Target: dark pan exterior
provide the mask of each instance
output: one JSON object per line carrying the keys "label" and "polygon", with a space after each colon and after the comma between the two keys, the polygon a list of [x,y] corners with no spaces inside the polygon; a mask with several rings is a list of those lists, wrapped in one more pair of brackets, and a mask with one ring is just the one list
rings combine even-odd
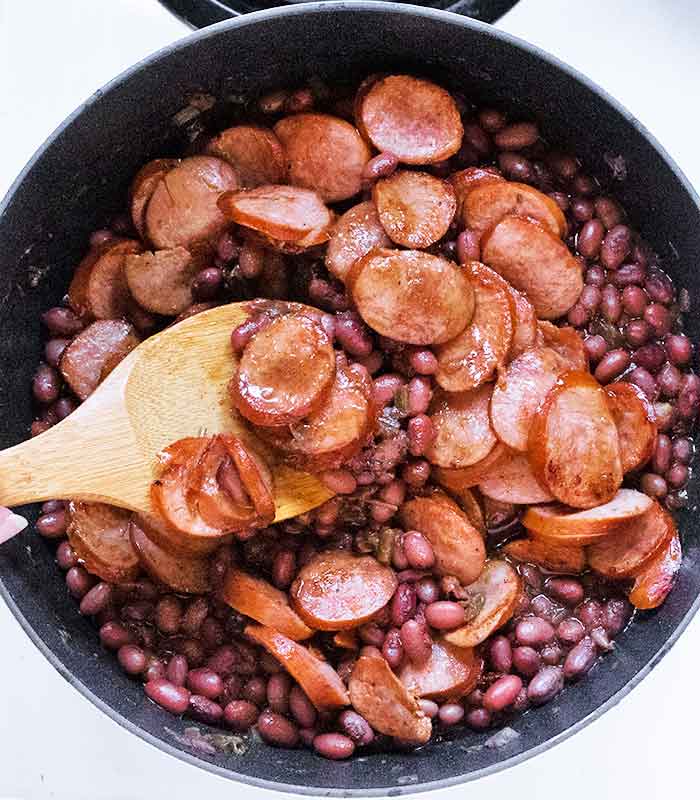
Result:
{"label": "dark pan exterior", "polygon": [[[660,251],[670,255],[670,273],[697,298],[700,260],[700,214],[696,195],[666,153],[632,117],[584,77],[532,47],[494,29],[459,16],[404,5],[350,2],[300,6],[257,13],[201,31],[151,57],[97,93],[53,134],[15,183],[0,210],[0,359],[1,447],[11,445],[27,437],[31,414],[28,386],[40,352],[39,311],[58,301],[90,235],[122,201],[130,177],[145,160],[156,155],[168,120],[192,90],[255,93],[315,75],[332,80],[353,70],[402,69],[435,75],[449,86],[533,111],[551,140],[570,146],[604,177],[611,174],[604,157],[625,156],[627,175],[618,192],[634,222]],[[144,699],[141,687],[122,673],[112,656],[101,649],[90,621],[80,617],[56,570],[51,549],[35,534],[21,536],[0,548],[0,574],[2,595],[33,641],[68,681],[123,726],[167,752],[216,773],[256,785],[313,794],[363,796],[424,790],[479,777],[527,758],[571,734],[618,701],[647,674],[671,646],[696,610],[700,588],[698,522],[688,514],[680,520],[685,542],[685,558],[677,586],[661,610],[643,615],[617,641],[617,647],[579,686],[567,688],[556,700],[517,719],[512,727],[519,735],[503,747],[483,746],[490,735],[461,730],[419,752],[369,755],[344,763],[327,762],[308,751],[273,750],[254,738],[245,754],[197,755],[175,739],[191,722],[175,719]],[[698,317],[692,319],[690,335],[698,339]],[[36,508],[23,510],[34,519]]]}

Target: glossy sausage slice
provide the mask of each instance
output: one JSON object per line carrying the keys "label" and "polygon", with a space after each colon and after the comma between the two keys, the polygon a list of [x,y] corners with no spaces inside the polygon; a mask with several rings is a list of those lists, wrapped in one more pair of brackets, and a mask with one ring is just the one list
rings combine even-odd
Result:
{"label": "glossy sausage slice", "polygon": [[543,539],[519,539],[504,545],[503,552],[507,555],[521,562],[534,564],[554,573],[575,574],[583,572],[586,567],[586,554],[582,545],[566,545]]}
{"label": "glossy sausage slice", "polygon": [[168,525],[163,519],[156,515],[134,514],[132,518],[132,523],[142,530],[150,540],[173,555],[188,558],[193,556],[200,557],[208,555],[215,551],[226,538],[224,534],[219,538],[212,537],[208,539],[192,537]]}
{"label": "glossy sausage slice", "polygon": [[349,681],[349,694],[352,705],[376,731],[412,744],[424,744],[431,738],[432,726],[430,719],[424,715],[415,698],[394,674],[382,657],[361,656],[356,663]]}
{"label": "glossy sausage slice", "polygon": [[554,497],[536,478],[527,457],[523,454],[510,450],[493,468],[487,477],[479,483],[479,489],[483,495],[501,502],[519,504],[541,503],[551,501]]}
{"label": "glossy sausage slice", "polygon": [[537,324],[544,346],[548,347],[560,355],[570,370],[588,371],[589,367],[587,354],[583,344],[583,339],[573,327],[567,326],[557,326],[545,320],[540,320]]}
{"label": "glossy sausage slice", "polygon": [[463,268],[463,273],[467,276],[475,294],[475,308],[470,324],[452,339],[436,348],[439,367],[436,377],[438,384],[447,391],[456,392],[475,388],[491,379],[495,372],[505,364],[512,342],[514,308],[508,285],[498,274],[479,262],[472,262]]}
{"label": "glossy sausage slice", "polygon": [[498,441],[492,427],[489,412],[493,384],[484,384],[476,389],[465,392],[443,392],[436,394],[430,408],[430,415],[435,433],[435,440],[425,455],[431,463],[445,468],[457,468],[473,465],[487,457]]}
{"label": "glossy sausage slice", "polygon": [[434,550],[436,561],[434,570],[438,575],[453,575],[464,585],[470,584],[480,575],[486,559],[484,542],[481,534],[469,521],[468,517],[461,511],[434,497],[417,497],[405,503],[400,510],[401,523],[405,530],[415,530],[421,532],[430,542]]}
{"label": "glossy sausage slice", "polygon": [[514,325],[513,336],[508,359],[513,360],[530,348],[536,345],[538,333],[538,328],[536,315],[532,305],[524,295],[509,285],[509,292],[513,301],[514,313],[513,319]]}
{"label": "glossy sausage slice", "polygon": [[149,162],[140,169],[133,180],[130,189],[130,209],[133,224],[142,240],[147,241],[146,222],[146,208],[157,186],[168,173],[180,163],[179,159],[156,159]]}
{"label": "glossy sausage slice", "polygon": [[226,218],[260,233],[273,245],[277,243],[293,245],[301,249],[323,243],[329,238],[333,217],[320,196],[314,191],[299,187],[280,185],[266,185],[244,192],[227,192],[220,196],[218,203]]}
{"label": "glossy sausage slice", "polygon": [[567,229],[567,224],[563,213],[554,200],[536,189],[526,184],[502,181],[487,181],[469,192],[463,205],[463,216],[464,224],[481,235],[495,225],[507,215],[529,218],[538,222],[554,236],[563,237]]}
{"label": "glossy sausage slice", "polygon": [[486,535],[486,528],[484,512],[476,495],[470,488],[463,488],[452,492],[452,494],[458,505],[467,516],[472,525],[484,536]]}
{"label": "glossy sausage slice", "polygon": [[452,262],[441,257],[418,251],[377,249],[355,263],[346,278],[358,311],[368,325],[379,333],[399,341],[422,345],[446,342],[459,334],[471,320],[474,309],[474,292],[467,276]]}
{"label": "glossy sausage slice", "polygon": [[534,473],[559,501],[577,508],[592,508],[612,500],[621,485],[623,476],[619,439],[615,422],[610,412],[605,391],[589,374],[581,372],[567,372],[550,392],[544,404],[534,417],[529,436],[528,455]]}
{"label": "glossy sausage slice", "polygon": [[427,173],[399,170],[389,177],[377,181],[373,189],[373,198],[381,223],[391,240],[397,244],[414,249],[426,248],[438,241],[447,233],[456,212],[456,196],[450,184]]}
{"label": "glossy sausage slice", "polygon": [[623,472],[627,473],[640,467],[647,463],[654,452],[657,436],[654,408],[642,390],[632,383],[618,382],[607,386],[608,404],[618,430]]}
{"label": "glossy sausage slice", "polygon": [[336,671],[326,662],[312,654],[309,649],[285,636],[274,628],[249,625],[243,630],[246,636],[262,646],[275,657],[298,683],[314,706],[320,711],[327,711],[341,708],[349,704],[350,699],[344,684]]}
{"label": "glossy sausage slice", "polygon": [[443,641],[437,641],[432,644],[431,656],[425,665],[417,666],[407,661],[399,672],[399,678],[408,691],[417,697],[438,701],[458,700],[468,694],[476,687],[483,669],[483,660],[477,656],[472,648],[462,648]]}
{"label": "glossy sausage slice", "polygon": [[499,182],[505,182],[505,180],[497,168],[488,166],[484,167],[479,167],[473,166],[454,173],[448,178],[455,192],[457,200],[457,216],[463,226],[467,226],[464,217],[464,209],[466,199],[469,193],[478,187],[488,183]]}
{"label": "glossy sausage slice", "polygon": [[210,156],[191,156],[167,173],[158,184],[147,206],[145,220],[148,240],[158,249],[166,249],[180,246],[189,247],[201,243],[213,243],[227,226],[228,221],[216,204],[221,192],[236,191],[239,185],[235,171],[223,160]]}
{"label": "glossy sausage slice", "polygon": [[675,535],[659,554],[650,562],[636,578],[628,599],[635,608],[642,610],[655,608],[662,604],[673,587],[682,561],[682,550],[679,537]]}
{"label": "glossy sausage slice", "polygon": [[263,579],[236,568],[232,568],[227,571],[222,589],[222,597],[232,608],[265,626],[274,627],[290,639],[301,640],[309,638],[313,632],[289,605],[287,594],[279,590]]}
{"label": "glossy sausage slice", "polygon": [[125,276],[129,291],[140,306],[154,313],[169,316],[177,316],[193,304],[192,281],[203,264],[182,246],[170,249],[125,256]]}
{"label": "glossy sausage slice", "polygon": [[109,582],[122,582],[136,579],[140,570],[139,557],[130,540],[129,533],[129,522],[131,513],[123,509],[104,504],[74,501],[70,501],[68,508],[69,512],[69,522],[67,530],[68,541],[88,571]]}
{"label": "glossy sausage slice", "polygon": [[466,587],[468,607],[473,609],[474,616],[467,624],[445,635],[446,641],[459,647],[475,647],[508,621],[513,615],[521,589],[521,581],[513,567],[504,560],[490,560],[486,564],[478,579]]}
{"label": "glossy sausage slice", "polygon": [[433,469],[433,474],[436,481],[451,492],[458,492],[465,489],[476,486],[490,475],[492,471],[501,460],[509,457],[510,450],[500,442],[499,441],[485,458],[471,466],[453,469],[437,467]]}
{"label": "glossy sausage slice", "polygon": [[380,222],[376,207],[372,201],[365,201],[351,208],[338,219],[334,227],[326,250],[325,263],[329,272],[343,282],[354,263],[375,248],[390,248],[392,244]]}
{"label": "glossy sausage slice", "polygon": [[288,180],[290,184],[314,190],[329,204],[348,199],[359,193],[363,169],[372,156],[370,150],[354,126],[342,119],[328,114],[314,112],[297,114],[283,118],[275,126],[274,131],[283,145],[285,158],[289,169]]}
{"label": "glossy sausage slice", "polygon": [[580,265],[563,242],[536,222],[518,217],[506,216],[493,229],[482,236],[481,253],[483,261],[501,275],[518,290],[523,292],[535,308],[538,318],[545,319],[555,319],[565,314],[577,301],[583,287],[583,282]]}
{"label": "glossy sausage slice", "polygon": [[300,570],[290,590],[291,601],[296,611],[309,626],[317,630],[339,630],[358,627],[376,616],[389,602],[398,584],[395,573],[371,556],[357,556],[345,551],[329,551],[315,556]]}
{"label": "glossy sausage slice", "polygon": [[63,353],[59,366],[64,378],[78,398],[85,400],[128,353],[138,345],[140,341],[132,325],[122,320],[98,320],[90,325],[75,338]]}
{"label": "glossy sausage slice", "polygon": [[516,358],[508,365],[502,378],[495,384],[491,400],[490,410],[492,427],[498,438],[511,449],[523,452],[527,450],[529,433],[535,415],[562,373],[567,370],[567,365],[557,353],[546,347],[538,347],[526,351]]}
{"label": "glossy sausage slice", "polygon": [[256,125],[238,125],[226,129],[211,139],[206,149],[206,153],[226,161],[236,172],[241,188],[249,189],[268,184],[279,184],[284,182],[287,170],[284,151],[281,143],[273,131],[265,127]]}
{"label": "glossy sausage slice", "polygon": [[591,567],[600,574],[612,579],[628,578],[637,575],[676,534],[676,527],[670,514],[662,508],[658,502],[654,501],[650,509],[640,516],[626,523],[623,528],[588,548],[588,556]]}
{"label": "glossy sausage slice", "polygon": [[235,406],[244,417],[259,425],[276,426],[291,424],[309,415],[320,406],[332,384],[335,373],[335,354],[331,341],[320,324],[300,314],[288,314],[275,319],[248,342],[240,359],[237,371],[230,385],[232,400]]}

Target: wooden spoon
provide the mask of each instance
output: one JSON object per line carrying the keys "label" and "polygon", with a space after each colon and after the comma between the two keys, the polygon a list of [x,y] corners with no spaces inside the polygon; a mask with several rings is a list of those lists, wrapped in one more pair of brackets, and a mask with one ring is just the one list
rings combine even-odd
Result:
{"label": "wooden spoon", "polygon": [[230,341],[230,332],[250,315],[246,303],[233,303],[197,314],[147,339],[130,353],[75,412],[39,436],[0,452],[0,505],[11,506],[57,498],[70,498],[107,503],[140,512],[153,513],[149,489],[156,476],[156,453],[180,438],[226,432],[235,434],[255,445],[267,457],[273,471],[277,522],[305,512],[327,500],[332,494],[314,477],[275,463],[273,453],[254,437],[230,403],[227,389],[235,364]]}

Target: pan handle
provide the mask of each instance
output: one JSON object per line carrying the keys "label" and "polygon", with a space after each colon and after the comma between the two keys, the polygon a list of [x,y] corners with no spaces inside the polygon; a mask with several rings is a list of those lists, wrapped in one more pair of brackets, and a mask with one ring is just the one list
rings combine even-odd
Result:
{"label": "pan handle", "polygon": [[242,13],[235,10],[224,0],[159,0],[164,7],[193,29],[203,28],[213,24],[237,17]]}

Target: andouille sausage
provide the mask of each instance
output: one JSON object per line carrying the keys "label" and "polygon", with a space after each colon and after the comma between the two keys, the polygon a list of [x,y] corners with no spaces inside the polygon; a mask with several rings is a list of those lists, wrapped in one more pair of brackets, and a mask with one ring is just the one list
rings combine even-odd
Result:
{"label": "andouille sausage", "polygon": [[97,320],[80,333],[63,352],[59,366],[64,378],[78,398],[85,400],[128,353],[138,345],[140,341],[132,325],[122,320]]}
{"label": "andouille sausage", "polygon": [[224,130],[209,141],[205,152],[225,161],[235,170],[241,188],[248,189],[255,188],[262,185],[283,183],[286,177],[287,169],[284,151],[282,144],[272,130],[263,126],[255,125],[237,125]]}
{"label": "andouille sausage", "polygon": [[467,516],[472,525],[483,535],[486,536],[486,524],[484,512],[481,503],[477,497],[476,493],[470,488],[451,489],[451,494],[461,509]]}
{"label": "andouille sausage", "polygon": [[503,553],[521,562],[535,564],[551,572],[567,574],[578,574],[584,571],[587,563],[586,554],[583,545],[567,545],[544,539],[535,539],[525,538],[511,541],[503,547]]}
{"label": "andouille sausage", "polygon": [[501,502],[519,504],[541,503],[551,501],[553,496],[548,489],[536,477],[526,455],[510,450],[493,467],[489,474],[479,484],[479,489],[482,494],[490,498]]}
{"label": "andouille sausage", "polygon": [[656,425],[654,408],[643,391],[633,383],[617,382],[606,387],[609,407],[618,430],[623,472],[633,471],[647,463],[654,452],[658,430]]}
{"label": "andouille sausage", "polygon": [[451,261],[422,251],[376,249],[355,263],[347,277],[347,282],[357,309],[369,327],[381,334],[402,342],[425,345],[449,341],[459,334],[471,320],[474,309],[474,293],[468,276]]}
{"label": "andouille sausage", "polygon": [[157,186],[168,173],[180,163],[179,159],[156,159],[149,162],[140,169],[133,180],[130,189],[130,209],[133,224],[142,240],[147,241],[146,220],[146,208]]}
{"label": "andouille sausage", "polygon": [[394,154],[401,162],[409,164],[428,164],[442,161],[455,154],[461,145],[463,134],[463,128],[456,103],[449,93],[432,82],[407,75],[392,75],[377,78],[360,89],[356,104],[356,122],[361,133],[380,152],[388,151]]}
{"label": "andouille sausage", "polygon": [[357,556],[345,551],[329,551],[317,555],[303,566],[291,587],[290,596],[294,608],[308,626],[317,630],[339,630],[358,627],[371,620],[388,605],[398,585],[395,573],[371,556]]}
{"label": "andouille sausage", "polygon": [[418,666],[407,660],[400,670],[399,678],[406,688],[415,696],[436,701],[456,700],[467,695],[476,687],[483,669],[483,660],[470,648],[457,647],[445,641],[433,641],[430,659],[424,665]]}
{"label": "andouille sausage", "polygon": [[589,371],[588,358],[581,335],[572,326],[557,326],[545,320],[538,320],[537,326],[543,345],[555,351],[567,365],[569,370]]}
{"label": "andouille sausage", "polygon": [[616,426],[608,405],[606,392],[587,372],[566,372],[549,394],[540,410],[535,414],[529,435],[528,456],[535,475],[559,501],[577,508],[591,508],[612,500],[621,485],[623,476],[619,439]]}
{"label": "andouille sausage", "polygon": [[156,515],[139,514],[133,514],[132,522],[144,532],[149,539],[174,556],[182,555],[186,557],[194,556],[199,557],[208,555],[215,551],[225,539],[225,534],[219,539],[213,537],[209,539],[192,537],[170,526],[160,517]]}
{"label": "andouille sausage", "polygon": [[376,181],[372,194],[382,226],[392,241],[407,248],[424,249],[438,241],[447,233],[456,212],[456,197],[451,184],[425,172],[399,170],[389,177]]}
{"label": "andouille sausage", "polygon": [[332,203],[349,199],[360,192],[363,169],[372,156],[371,151],[354,126],[341,118],[322,113],[312,112],[292,115],[284,118],[275,125],[274,132],[282,143],[287,164],[290,184],[314,190],[327,202]]}
{"label": "andouille sausage", "polygon": [[682,550],[679,536],[675,534],[664,548],[637,576],[628,597],[635,609],[646,610],[658,607],[663,603],[673,587],[682,561]]}
{"label": "andouille sausage", "polygon": [[242,353],[236,373],[230,385],[233,403],[244,417],[259,425],[278,426],[291,424],[307,416],[319,408],[331,386],[335,375],[335,354],[330,340],[320,323],[300,314],[288,314],[274,320],[251,339]]}
{"label": "andouille sausage", "polygon": [[351,208],[340,217],[335,224],[326,250],[325,263],[329,272],[343,282],[354,263],[376,248],[390,248],[392,244],[380,221],[375,204],[371,201],[365,201]]}
{"label": "andouille sausage", "polygon": [[170,249],[127,256],[125,260],[125,276],[129,291],[140,306],[154,313],[169,316],[177,316],[193,304],[192,281],[203,264],[184,247],[176,247]]}
{"label": "andouille sausage", "polygon": [[509,449],[499,441],[493,448],[486,457],[470,466],[453,469],[449,468],[435,467],[433,471],[434,477],[437,482],[453,493],[476,486],[490,475],[493,468],[510,453]]}
{"label": "andouille sausage", "polygon": [[478,187],[493,182],[504,182],[505,180],[497,168],[489,166],[483,167],[472,166],[460,171],[453,173],[448,179],[452,185],[456,195],[457,203],[457,217],[461,221],[463,226],[466,225],[464,218],[464,208],[466,199],[469,193]]}
{"label": "andouille sausage", "polygon": [[538,334],[538,323],[533,306],[523,294],[509,285],[509,291],[513,304],[513,322],[514,326],[509,358],[513,360],[530,348],[536,345]]}

